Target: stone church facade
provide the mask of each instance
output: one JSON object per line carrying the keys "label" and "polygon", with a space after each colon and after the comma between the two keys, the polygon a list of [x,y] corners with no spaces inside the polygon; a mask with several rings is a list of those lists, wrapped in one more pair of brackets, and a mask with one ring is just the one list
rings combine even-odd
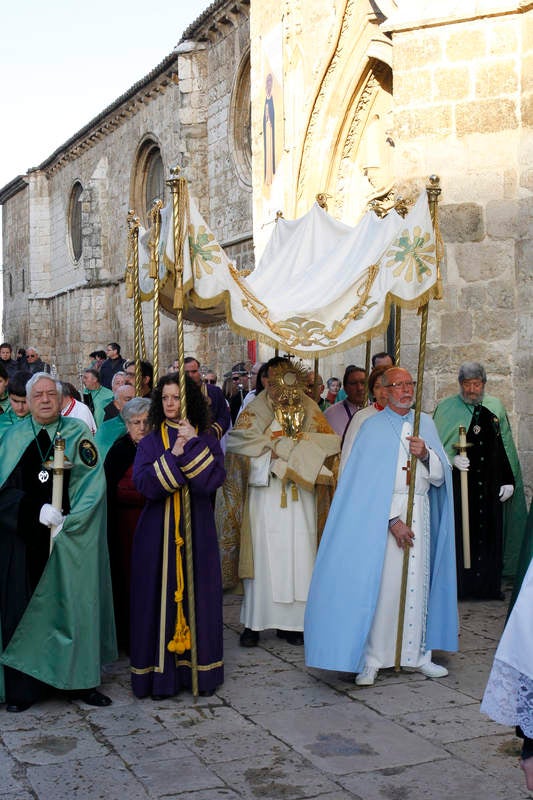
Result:
{"label": "stone church facade", "polygon": [[[4,331],[17,344],[34,344],[72,379],[92,348],[117,339],[129,354],[133,346],[131,301],[126,299],[124,279],[128,209],[133,208],[145,226],[151,199],[162,192],[171,166],[179,165],[210,228],[239,268],[250,269],[261,255],[278,210],[291,219],[306,212],[318,193],[325,194],[331,215],[353,225],[370,202],[422,192],[431,173],[440,177],[439,220],[445,247],[443,267],[444,298],[430,307],[423,406],[430,411],[439,398],[456,391],[457,366],[466,359],[484,362],[489,376],[489,392],[502,398],[509,410],[530,497],[533,482],[532,411],[531,404],[533,145],[533,3],[522,0],[483,0],[442,4],[432,0],[339,0],[273,0],[269,2],[216,0],[184,34],[177,48],[144,78],[37,167],[0,190],[4,223]],[[246,344],[224,324],[201,327],[186,325],[186,349],[221,372],[247,357]],[[416,367],[419,320],[406,313],[402,318],[402,363]],[[365,363],[361,346],[319,363],[322,375],[342,374],[347,363]],[[172,359],[175,349],[175,323],[165,317],[161,333],[162,364]],[[372,351],[385,349],[386,337],[372,342]],[[260,346],[261,358],[272,352]],[[145,314],[149,338],[150,313]]]}

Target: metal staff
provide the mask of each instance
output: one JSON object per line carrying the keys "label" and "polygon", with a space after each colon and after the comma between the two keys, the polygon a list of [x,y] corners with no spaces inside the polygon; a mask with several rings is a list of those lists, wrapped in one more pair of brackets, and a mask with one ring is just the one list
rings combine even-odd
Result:
{"label": "metal staff", "polygon": [[[183,316],[184,302],[183,279],[183,248],[186,234],[186,214],[188,203],[186,179],[178,177],[180,168],[171,169],[172,178],[167,183],[171,188],[173,211],[173,228],[175,279],[174,306],[176,310],[177,334],[177,350],[179,370],[179,385],[181,416],[185,419],[187,415],[186,398],[186,387],[184,363],[185,354],[184,347]],[[198,697],[198,666],[196,632],[194,574],[191,513],[189,488],[186,482],[181,490],[184,524],[186,559],[187,591],[191,645],[191,687],[194,698]]]}
{"label": "metal staff", "polygon": [[[420,334],[414,421],[412,435],[416,437],[419,433],[426,345],[427,334],[428,312],[429,302],[421,307],[421,323]],[[401,583],[400,598],[394,667],[396,671],[400,671],[403,634],[409,561],[409,547],[405,547],[403,553],[402,578]],[[412,524],[417,462],[418,458],[412,458],[411,473],[408,494],[406,524],[410,529]],[[438,177],[430,176],[430,184],[427,188],[432,221],[435,228],[436,222],[438,196],[441,191]]]}
{"label": "metal staff", "polygon": [[[462,533],[463,553],[463,562],[465,570],[471,568],[470,540],[469,523],[469,509],[468,486],[468,471],[460,470],[461,499]],[[465,426],[461,425],[459,428],[459,442],[452,446],[457,450],[458,454],[466,456],[467,448],[471,445],[467,442]]]}

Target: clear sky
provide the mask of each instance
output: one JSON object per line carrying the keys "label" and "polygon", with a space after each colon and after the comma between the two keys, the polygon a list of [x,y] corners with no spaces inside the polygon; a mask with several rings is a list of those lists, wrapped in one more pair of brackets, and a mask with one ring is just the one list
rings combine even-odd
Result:
{"label": "clear sky", "polygon": [[185,29],[211,4],[209,0],[168,0],[158,3],[153,0],[91,0],[87,3],[76,3],[71,0],[12,0],[3,3],[0,18],[1,127],[0,132],[0,187],[39,164],[101,111],[147,74],[173,50]]}

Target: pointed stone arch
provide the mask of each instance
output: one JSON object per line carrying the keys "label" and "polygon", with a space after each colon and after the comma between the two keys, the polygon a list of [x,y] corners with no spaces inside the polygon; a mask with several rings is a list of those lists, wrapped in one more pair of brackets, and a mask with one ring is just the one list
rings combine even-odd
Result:
{"label": "pointed stone arch", "polygon": [[295,189],[295,217],[307,211],[318,192],[327,192],[333,199],[335,217],[353,223],[365,209],[368,202],[389,192],[393,183],[393,159],[394,136],[392,128],[392,43],[379,29],[376,16],[372,12],[370,2],[365,9],[358,4],[347,2],[346,6],[330,56],[316,91],[302,144]]}

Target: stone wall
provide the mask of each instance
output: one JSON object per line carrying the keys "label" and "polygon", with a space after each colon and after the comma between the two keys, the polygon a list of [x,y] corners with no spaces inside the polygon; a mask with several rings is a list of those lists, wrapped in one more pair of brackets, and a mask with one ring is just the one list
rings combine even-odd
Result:
{"label": "stone wall", "polygon": [[436,172],[441,178],[440,225],[446,248],[443,269],[444,299],[436,304],[428,338],[425,403],[430,409],[441,397],[457,391],[457,369],[463,360],[481,360],[489,373],[487,391],[500,397],[508,409],[530,495],[533,482],[533,409],[529,400],[531,381],[532,284],[531,257],[533,230],[533,138],[531,113],[533,13],[509,13],[509,3],[502,3],[502,14],[445,20],[419,19],[416,28],[398,18],[392,26],[396,145],[396,174],[407,185],[422,185],[426,176]]}

